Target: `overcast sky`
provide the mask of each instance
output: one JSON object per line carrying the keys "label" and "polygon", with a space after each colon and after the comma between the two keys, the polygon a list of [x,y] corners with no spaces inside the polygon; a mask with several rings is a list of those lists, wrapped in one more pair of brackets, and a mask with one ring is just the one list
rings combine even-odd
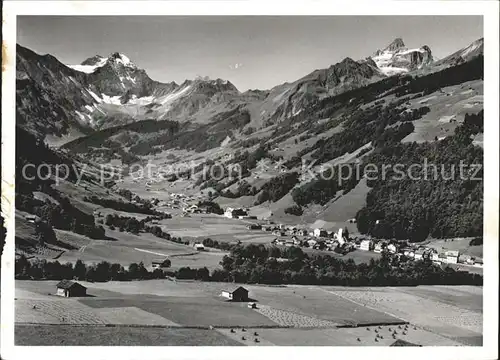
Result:
{"label": "overcast sky", "polygon": [[141,68],[145,69],[152,79],[164,82],[174,81],[178,83],[200,76],[230,80],[242,91],[249,89],[267,89],[286,81],[293,81],[316,69],[328,67],[348,56],[356,60],[369,56],[377,50],[386,46],[396,37],[402,37],[407,47],[412,48],[428,45],[436,57],[442,58],[483,36],[482,16],[369,16],[279,17],[249,16],[243,17],[201,16],[135,16],[89,16],[85,17],[69,16],[21,16],[17,18],[18,28],[18,43],[31,49],[40,54],[50,53],[66,64],[78,64],[87,58],[97,54],[105,56],[117,51],[125,54]]}

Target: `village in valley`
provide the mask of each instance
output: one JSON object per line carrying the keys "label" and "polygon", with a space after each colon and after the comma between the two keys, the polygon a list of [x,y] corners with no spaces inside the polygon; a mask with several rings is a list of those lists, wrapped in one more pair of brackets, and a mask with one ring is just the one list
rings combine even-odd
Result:
{"label": "village in valley", "polygon": [[[106,58],[91,49],[87,59],[77,65],[66,65],[61,54],[41,55],[20,42],[16,49],[15,288],[15,345],[106,346],[483,346],[483,189],[484,123],[483,100],[483,38],[477,38],[435,58],[427,43],[435,34],[407,47],[401,37],[368,50],[362,60],[343,57],[330,66],[262,90],[241,90],[227,80],[196,76],[193,80],[158,82],[125,55],[114,51]],[[408,168],[428,162],[450,167],[467,162],[466,178],[438,177],[429,180],[423,164],[415,177],[397,178],[393,163]],[[383,176],[370,177],[369,165],[389,171]],[[19,18],[19,27],[34,20]]]}
{"label": "village in valley", "polygon": [[[431,245],[390,240],[373,239],[359,234],[350,236],[347,226],[336,230],[326,230],[322,228],[313,228],[297,225],[277,224],[271,220],[259,219],[254,215],[250,215],[251,209],[227,207],[224,211],[223,216],[229,219],[236,219],[248,223],[245,228],[253,233],[264,232],[275,237],[269,242],[271,246],[299,247],[303,249],[316,250],[323,252],[332,252],[340,255],[344,255],[357,250],[378,254],[385,253],[393,257],[400,258],[402,257],[411,261],[429,260],[438,265],[446,264],[463,265],[465,269],[481,269],[483,265],[482,258],[470,254],[462,253],[458,250],[448,249],[444,246],[440,248]],[[201,196],[184,196],[184,194],[172,194],[173,202],[157,202],[158,207],[171,207],[172,210],[179,209],[182,203],[182,217],[196,216],[196,214],[210,214],[210,205],[197,205]],[[205,247],[202,241],[195,241],[190,244],[197,250],[204,251]],[[356,218],[346,220],[347,224],[356,224]],[[450,246],[454,240],[449,238]]]}

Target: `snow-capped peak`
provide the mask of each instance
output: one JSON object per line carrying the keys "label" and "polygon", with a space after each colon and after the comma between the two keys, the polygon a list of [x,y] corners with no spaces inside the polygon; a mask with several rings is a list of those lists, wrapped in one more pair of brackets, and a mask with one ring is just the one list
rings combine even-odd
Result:
{"label": "snow-capped peak", "polygon": [[89,58],[84,61],[79,65],[66,65],[69,67],[75,70],[86,73],[93,73],[96,69],[101,67],[105,65],[107,63],[108,59],[99,55],[96,55],[96,56]]}
{"label": "snow-capped peak", "polygon": [[115,52],[108,57],[108,61],[110,61],[126,66],[126,67],[137,68],[137,66],[125,55],[121,53],[117,52]]}
{"label": "snow-capped peak", "polygon": [[66,65],[69,67],[80,72],[91,73],[95,72],[99,68],[109,63],[116,64],[120,64],[126,67],[136,69],[137,67],[127,56],[118,52],[110,54],[108,58],[96,55],[83,61],[80,65]]}
{"label": "snow-capped peak", "polygon": [[401,49],[405,48],[405,45],[402,39],[403,38],[397,38],[387,46],[383,51],[383,52],[390,51],[397,51]]}
{"label": "snow-capped peak", "polygon": [[481,38],[473,42],[468,46],[462,50],[462,54],[460,55],[464,58],[467,58],[470,54],[478,51],[479,49],[482,53],[482,49],[484,45],[484,38]]}
{"label": "snow-capped peak", "polygon": [[433,62],[431,51],[429,47],[425,45],[419,48],[408,49],[401,38],[397,38],[383,50],[379,50],[371,57],[377,66],[385,75],[390,76],[403,73],[417,69],[419,69]]}

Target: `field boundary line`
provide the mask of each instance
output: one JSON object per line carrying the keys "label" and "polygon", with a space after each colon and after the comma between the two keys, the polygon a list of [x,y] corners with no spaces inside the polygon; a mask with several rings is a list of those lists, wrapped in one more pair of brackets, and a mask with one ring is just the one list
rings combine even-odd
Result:
{"label": "field boundary line", "polygon": [[[124,327],[143,328],[188,329],[214,330],[217,329],[240,329],[244,328],[249,329],[292,329],[298,327],[292,326],[270,325],[253,325],[249,326],[237,325],[157,325],[135,324],[117,324],[95,323],[82,324],[60,323],[44,323],[22,322],[15,322],[15,326],[55,326],[78,327]],[[320,327],[303,327],[300,329],[316,329]],[[336,327],[321,327],[325,329],[331,329]]]}
{"label": "field boundary line", "polygon": [[347,297],[334,292],[323,289],[319,287],[314,288],[318,288],[323,291],[331,294],[336,295],[342,298],[358,305],[361,306],[368,308],[375,311],[384,313],[393,317],[397,319],[399,319],[406,322],[406,323],[410,323],[410,321],[405,319],[401,316],[397,316],[391,313],[384,310],[380,310],[368,305],[358,302]]}

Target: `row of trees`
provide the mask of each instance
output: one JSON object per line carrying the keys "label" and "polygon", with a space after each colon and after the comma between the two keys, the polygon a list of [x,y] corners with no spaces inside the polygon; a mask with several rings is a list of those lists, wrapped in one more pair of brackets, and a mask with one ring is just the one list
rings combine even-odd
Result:
{"label": "row of trees", "polygon": [[482,285],[482,276],[454,270],[448,267],[444,268],[435,265],[430,261],[407,261],[385,254],[378,260],[372,260],[368,263],[357,264],[351,259],[346,261],[327,255],[308,256],[299,248],[292,247],[283,249],[272,247],[267,248],[262,245],[250,245],[246,247],[238,246],[232,249],[230,255],[224,257],[222,261],[223,270],[214,270],[211,277],[212,281],[230,281],[256,283],[281,284],[287,283],[356,286],[385,286],[432,285],[443,284],[454,285],[459,284]]}
{"label": "row of trees", "polygon": [[202,200],[204,201],[199,201],[197,205],[199,207],[205,207],[208,213],[212,213],[216,214],[221,215],[225,212],[224,211],[220,206],[218,203],[212,201],[206,200]]}
{"label": "row of trees", "polygon": [[303,214],[303,210],[301,206],[296,204],[294,205],[293,205],[284,209],[285,214],[295,215],[296,216],[300,216]]}
{"label": "row of trees", "polygon": [[138,203],[134,203],[111,199],[102,198],[95,195],[91,195],[90,197],[85,197],[84,201],[90,202],[105,207],[114,209],[120,211],[136,213],[144,214],[149,215],[159,215],[162,214],[152,209],[152,205],[150,202]]}
{"label": "row of trees", "polygon": [[15,269],[16,279],[74,279],[91,281],[126,280],[163,278],[167,276],[174,276],[179,279],[194,279],[206,281],[216,281],[248,283],[359,286],[402,286],[425,285],[483,285],[483,276],[462,271],[457,271],[449,267],[441,268],[428,260],[420,261],[412,261],[402,258],[392,257],[385,252],[380,260],[371,259],[369,263],[356,264],[352,259],[346,261],[327,255],[308,256],[300,248],[292,247],[283,249],[261,245],[249,245],[245,247],[238,245],[231,247],[230,253],[221,260],[222,269],[215,269],[210,273],[206,267],[198,269],[184,267],[174,271],[164,271],[159,269],[149,272],[142,263],[132,264],[126,270],[122,265],[103,262],[88,266],[78,260],[74,266],[70,263],[64,264],[42,260],[30,262],[23,255],[16,260]]}
{"label": "row of trees", "polygon": [[160,269],[155,269],[152,271],[148,271],[142,262],[130,264],[127,269],[117,263],[110,263],[105,261],[94,264],[87,265],[78,259],[75,264],[69,263],[62,264],[58,261],[51,262],[44,260],[29,261],[23,254],[15,260],[15,279],[37,279],[56,280],[71,279],[100,282],[109,281],[141,280],[165,278],[166,272]]}

